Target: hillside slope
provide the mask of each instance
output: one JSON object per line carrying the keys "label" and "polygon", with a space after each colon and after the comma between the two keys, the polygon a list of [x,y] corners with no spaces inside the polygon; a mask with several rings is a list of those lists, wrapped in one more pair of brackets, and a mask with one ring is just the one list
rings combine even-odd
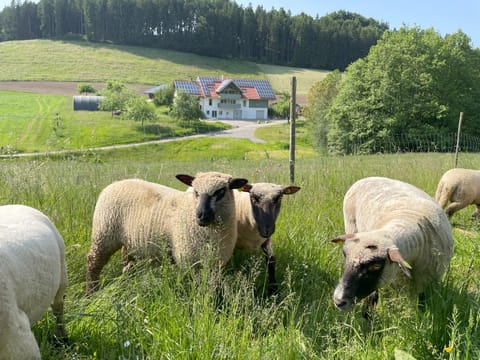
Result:
{"label": "hillside slope", "polygon": [[75,41],[32,40],[0,42],[0,56],[2,63],[0,70],[0,81],[45,81],[68,82],[93,82],[102,83],[108,80],[114,79],[133,84],[153,85],[170,82],[176,79],[186,79],[195,78],[199,75],[208,76],[220,76],[268,79],[276,92],[289,91],[289,84],[292,76],[297,76],[297,91],[299,95],[305,95],[312,84],[325,76],[326,72],[322,71],[270,65],[259,65],[248,61],[222,59],[160,49],[105,44]]}

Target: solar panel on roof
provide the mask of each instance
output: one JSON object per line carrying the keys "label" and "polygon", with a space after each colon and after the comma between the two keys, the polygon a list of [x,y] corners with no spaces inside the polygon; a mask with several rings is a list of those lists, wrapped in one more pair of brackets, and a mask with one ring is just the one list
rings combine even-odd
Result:
{"label": "solar panel on roof", "polygon": [[175,87],[177,90],[181,90],[187,92],[188,94],[195,95],[200,95],[200,93],[198,87],[196,83],[191,81],[182,81],[176,80],[175,83]]}

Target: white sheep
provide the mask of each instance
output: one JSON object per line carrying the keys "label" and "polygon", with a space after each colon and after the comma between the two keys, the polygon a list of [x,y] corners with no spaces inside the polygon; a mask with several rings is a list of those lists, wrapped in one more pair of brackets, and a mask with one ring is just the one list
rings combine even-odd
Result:
{"label": "white sheep", "polygon": [[[411,289],[423,299],[423,292],[428,284],[440,280],[449,265],[453,250],[453,242],[452,231],[447,217],[442,209],[429,195],[412,185],[396,180],[379,177],[370,177],[357,181],[347,192],[344,199],[343,208],[346,234],[331,240],[336,243],[343,243],[344,261],[344,268],[342,276],[334,292],[334,303],[340,309],[346,311],[351,309],[355,301],[367,297],[366,306],[374,306],[378,298],[376,290],[390,283],[399,287],[403,279],[410,278],[409,284]],[[397,278],[400,269],[407,277]]]}
{"label": "white sheep", "polygon": [[238,235],[236,243],[236,248],[250,250],[255,250],[261,247],[266,258],[268,271],[268,289],[269,293],[274,293],[277,289],[277,284],[275,274],[275,258],[272,247],[271,236],[274,234],[276,221],[281,209],[281,202],[283,195],[288,195],[293,194],[301,189],[297,186],[284,186],[271,183],[256,183],[254,184],[248,184],[242,187],[242,192],[235,192],[236,213],[238,230]]}
{"label": "white sheep", "polygon": [[60,341],[64,340],[66,336],[63,321],[64,295],[67,285],[67,275],[65,261],[65,247],[62,237],[48,218],[38,210],[22,205],[5,205],[0,207],[0,341],[0,359],[40,359],[40,351],[31,329],[34,324],[43,317],[47,309],[51,306],[57,322],[56,338]]}
{"label": "white sheep", "polygon": [[233,252],[237,235],[233,189],[240,188],[249,181],[216,172],[199,173],[194,177],[187,175],[176,175],[177,179],[194,188],[192,192],[184,192],[165,186],[137,179],[122,180],[107,186],[100,194],[94,211],[92,229],[92,244],[87,256],[87,295],[97,290],[101,270],[108,261],[111,255],[121,248],[125,267],[132,260],[139,258],[161,259],[167,250],[175,263],[191,266],[201,262],[203,253],[209,248],[217,253],[216,258],[222,267],[229,259]]}
{"label": "white sheep", "polygon": [[470,169],[454,168],[444,173],[440,180],[436,190],[435,199],[444,210],[448,203],[451,202],[446,209],[446,213],[449,218],[456,212],[472,204],[476,205],[476,209],[472,216],[477,218],[480,214],[480,171]]}

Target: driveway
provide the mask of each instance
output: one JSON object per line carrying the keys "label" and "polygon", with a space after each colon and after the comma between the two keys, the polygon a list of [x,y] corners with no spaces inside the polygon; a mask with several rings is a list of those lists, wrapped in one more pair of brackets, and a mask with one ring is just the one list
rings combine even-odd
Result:
{"label": "driveway", "polygon": [[211,133],[207,135],[217,137],[225,137],[242,138],[249,139],[253,142],[258,143],[266,143],[266,141],[255,137],[254,133],[257,128],[264,127],[279,124],[286,123],[288,120],[277,120],[261,121],[257,122],[256,120],[230,120],[226,121],[222,121],[233,126],[233,128],[227,130]]}
{"label": "driveway", "polygon": [[[180,137],[174,137],[138,143],[122,144],[107,146],[92,148],[87,149],[89,150],[96,151],[118,149],[122,148],[135,147],[160,143],[205,137],[225,137],[250,139],[253,143],[266,143],[266,141],[255,137],[254,133],[257,128],[286,123],[288,120],[273,120],[256,122],[256,120],[225,120],[224,122],[233,126],[233,128],[231,129],[221,131],[195,135]],[[7,155],[0,155],[0,158],[23,157],[38,156],[44,154],[53,154],[72,153],[86,150],[74,149],[70,149],[68,150],[55,150],[43,152],[29,153],[22,153]]]}

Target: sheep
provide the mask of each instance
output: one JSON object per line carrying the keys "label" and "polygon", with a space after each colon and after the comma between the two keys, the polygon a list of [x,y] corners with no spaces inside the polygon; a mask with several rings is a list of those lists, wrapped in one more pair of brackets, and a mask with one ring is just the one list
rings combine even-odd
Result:
{"label": "sheep", "polygon": [[176,175],[177,179],[193,188],[193,192],[185,192],[139,179],[128,179],[112,183],[103,190],[99,196],[94,211],[92,229],[92,244],[87,256],[86,291],[88,296],[98,289],[100,273],[112,254],[122,248],[124,269],[128,268],[130,262],[138,258],[162,259],[166,249],[175,264],[191,266],[201,263],[201,253],[210,247],[217,251],[216,258],[221,266],[228,262],[233,252],[237,235],[233,189],[241,188],[248,180],[217,172],[198,173],[195,177],[188,175]]}
{"label": "sheep", "polygon": [[480,216],[480,171],[471,169],[453,168],[444,173],[439,182],[435,195],[435,199],[444,210],[450,200],[451,203],[448,206],[445,211],[448,217],[451,218],[453,214],[469,205],[474,204],[476,205],[476,209],[472,216],[474,218]]}
{"label": "sheep", "polygon": [[56,336],[57,341],[62,341],[66,339],[63,316],[64,304],[64,296],[67,285],[67,276],[65,260],[65,247],[63,239],[51,221],[40,211],[24,205],[2,205],[0,209],[0,297],[1,301],[0,314],[0,359],[40,359],[40,351],[31,328],[37,321],[41,319],[51,305],[57,323]]}
{"label": "sheep", "polygon": [[449,265],[453,250],[453,240],[451,226],[445,213],[429,195],[412,185],[396,180],[380,177],[369,177],[358,181],[350,187],[344,198],[343,209],[346,233],[333,239],[332,243],[343,243],[344,261],[344,268],[342,276],[334,291],[333,299],[337,308],[344,311],[351,310],[355,301],[365,298],[366,311],[364,315],[368,317],[368,310],[375,306],[378,299],[376,290],[388,284],[399,287],[407,278],[397,278],[400,269],[411,281],[406,281],[412,291],[419,295],[419,299],[423,302],[426,286],[441,279]]}
{"label": "sheep", "polygon": [[268,291],[271,295],[276,292],[278,287],[275,275],[275,264],[276,260],[272,248],[271,237],[275,231],[275,224],[281,208],[281,202],[283,195],[288,195],[293,194],[299,191],[301,187],[295,186],[285,186],[268,183],[257,183],[253,184],[248,184],[242,187],[242,192],[235,192],[235,199],[238,234],[236,244],[237,249],[255,250],[261,247],[267,261],[268,277]]}

